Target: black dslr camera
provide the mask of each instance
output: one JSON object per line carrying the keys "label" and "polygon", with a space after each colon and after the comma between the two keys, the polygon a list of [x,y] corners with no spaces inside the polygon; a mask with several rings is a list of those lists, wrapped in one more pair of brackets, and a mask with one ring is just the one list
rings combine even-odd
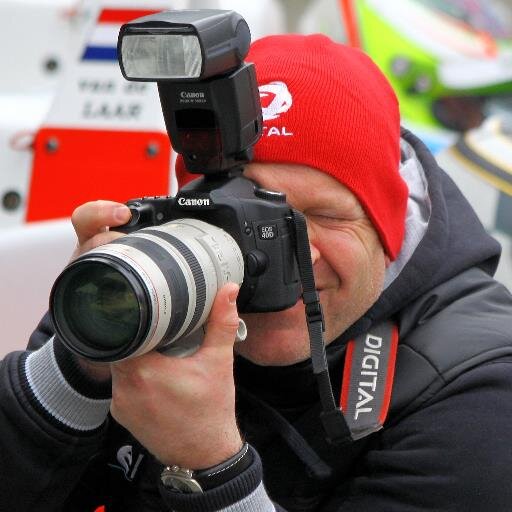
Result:
{"label": "black dslr camera", "polygon": [[[120,30],[118,48],[122,73],[129,80],[156,80],[165,122],[172,146],[183,158],[187,170],[204,176],[184,187],[175,197],[145,198],[127,202],[132,211],[132,222],[122,230],[128,232],[186,217],[196,218],[220,227],[234,238],[241,250],[245,265],[244,279],[240,290],[238,307],[241,312],[261,312],[282,310],[295,304],[300,295],[300,282],[295,259],[294,241],[290,227],[290,210],[284,194],[261,189],[242,175],[243,165],[251,160],[253,146],[261,136],[263,123],[259,94],[254,65],[242,62],[250,46],[250,31],[244,19],[234,11],[199,10],[165,12],[141,18],[123,26]],[[146,72],[138,66],[141,58],[154,59],[154,63],[146,63]],[[147,54],[143,51],[145,38],[149,40]],[[148,53],[150,48],[156,48],[153,54]],[[162,66],[163,52],[166,57]]]}
{"label": "black dslr camera", "polygon": [[188,170],[202,176],[183,187],[175,197],[147,197],[128,201],[133,217],[128,224],[118,229],[130,235],[85,254],[67,267],[55,283],[51,297],[51,312],[57,332],[67,346],[80,355],[97,360],[117,360],[164,346],[187,337],[206,320],[217,290],[228,280],[241,284],[237,305],[240,312],[264,312],[281,310],[293,306],[300,297],[302,288],[297,263],[292,211],[284,194],[262,189],[242,175],[244,165],[252,159],[252,148],[262,134],[262,114],[254,66],[243,61],[250,46],[250,31],[244,19],[234,11],[204,10],[164,11],[121,26],[118,43],[118,53],[122,73],[128,80],[157,82],[165,123],[173,148],[181,155]]}

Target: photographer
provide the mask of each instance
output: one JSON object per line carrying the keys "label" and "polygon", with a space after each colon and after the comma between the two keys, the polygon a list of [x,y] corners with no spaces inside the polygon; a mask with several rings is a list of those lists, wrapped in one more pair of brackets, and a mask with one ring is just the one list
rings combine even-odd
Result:
{"label": "photographer", "polygon": [[[243,174],[267,190],[285,192],[288,203],[305,214],[315,279],[323,310],[329,371],[336,400],[355,412],[346,422],[381,411],[376,424],[340,443],[325,436],[303,302],[281,312],[242,314],[248,332],[246,341],[234,343],[239,317],[236,307],[238,286],[229,282],[217,293],[200,350],[185,358],[168,357],[156,351],[109,365],[87,362],[69,354],[45,319],[32,337],[28,353],[12,354],[5,361],[2,391],[3,461],[11,469],[2,477],[2,509],[87,511],[104,504],[107,511],[235,511],[314,510],[318,511],[509,510],[512,499],[512,450],[509,440],[512,405],[512,296],[492,278],[499,256],[499,246],[485,232],[467,202],[421,142],[408,131],[400,132],[397,100],[384,77],[364,54],[320,36],[270,36],[254,43],[246,61],[255,63],[264,112],[265,132]],[[129,209],[112,202],[83,204],[73,215],[80,253],[121,235],[105,230],[129,221]],[[382,324],[398,327],[398,346],[393,335],[385,351]],[[177,169],[180,186],[192,178],[179,159]],[[361,366],[355,358],[358,349],[363,353]]]}

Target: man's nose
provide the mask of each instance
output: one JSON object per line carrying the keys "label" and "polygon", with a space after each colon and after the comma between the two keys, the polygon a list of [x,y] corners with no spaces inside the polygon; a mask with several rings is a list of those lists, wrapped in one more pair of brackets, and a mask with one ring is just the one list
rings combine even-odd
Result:
{"label": "man's nose", "polygon": [[320,252],[315,243],[313,243],[315,242],[310,240],[310,244],[309,242],[311,255],[312,264],[314,265],[320,258]]}
{"label": "man's nose", "polygon": [[316,242],[317,242],[317,233],[315,232],[315,228],[306,216],[308,238],[310,249],[312,264],[314,265],[320,258],[321,254]]}

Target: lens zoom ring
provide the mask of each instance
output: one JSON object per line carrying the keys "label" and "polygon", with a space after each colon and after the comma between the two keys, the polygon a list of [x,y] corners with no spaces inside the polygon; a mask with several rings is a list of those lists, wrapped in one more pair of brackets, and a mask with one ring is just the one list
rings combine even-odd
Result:
{"label": "lens zoom ring", "polygon": [[171,315],[167,329],[162,339],[167,341],[174,338],[185,323],[188,312],[190,297],[186,278],[181,269],[176,263],[175,259],[166,248],[162,247],[158,242],[136,237],[122,237],[110,243],[113,244],[118,244],[136,248],[147,256],[156,264],[166,281],[168,285],[171,296],[174,300],[171,309]]}
{"label": "lens zoom ring", "polygon": [[206,284],[203,272],[199,262],[192,251],[179,239],[172,235],[158,230],[144,230],[145,233],[158,237],[162,239],[177,249],[184,257],[188,264],[194,279],[196,290],[196,305],[192,319],[183,335],[184,338],[196,325],[203,313],[206,301]]}

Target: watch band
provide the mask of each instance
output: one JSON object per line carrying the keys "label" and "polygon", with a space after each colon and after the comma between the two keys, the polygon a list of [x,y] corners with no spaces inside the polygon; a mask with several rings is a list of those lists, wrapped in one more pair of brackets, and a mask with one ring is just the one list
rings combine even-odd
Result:
{"label": "watch band", "polygon": [[244,443],[242,449],[232,457],[217,465],[206,469],[196,471],[180,467],[176,465],[166,466],[161,473],[161,481],[164,486],[171,489],[176,492],[185,493],[191,493],[204,492],[223,484],[240,474],[249,467],[252,462],[253,457],[248,445],[248,443]]}

